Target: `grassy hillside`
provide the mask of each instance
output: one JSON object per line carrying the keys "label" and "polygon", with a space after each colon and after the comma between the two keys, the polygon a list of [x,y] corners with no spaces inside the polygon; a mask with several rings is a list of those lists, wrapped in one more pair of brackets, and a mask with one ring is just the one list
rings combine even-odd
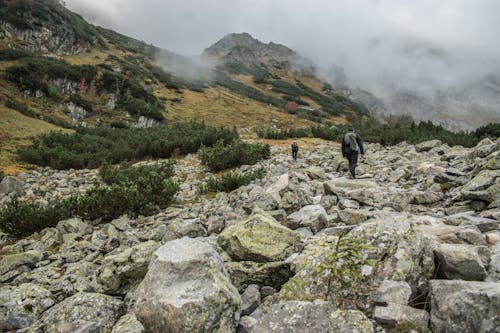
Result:
{"label": "grassy hillside", "polygon": [[31,117],[25,116],[0,104],[0,168],[7,174],[14,174],[20,171],[26,170],[27,165],[17,161],[16,156],[16,149],[29,145],[32,141],[32,137],[48,132],[58,130],[67,132],[71,131]]}
{"label": "grassy hillside", "polygon": [[[323,123],[343,123],[350,118],[359,118],[361,114],[354,104],[326,95],[322,92],[323,83],[317,79],[282,70],[250,67],[237,63],[227,67],[218,67],[214,72],[195,79],[188,79],[169,71],[169,64],[157,63],[156,58],[160,55],[169,54],[170,60],[185,67],[181,72],[198,71],[197,65],[187,58],[175,55],[108,29],[92,26],[79,15],[71,12],[54,0],[43,0],[37,1],[17,0],[5,2],[0,11],[0,21],[7,22],[21,30],[28,29],[38,30],[43,28],[60,33],[71,33],[76,44],[85,46],[86,51],[71,55],[60,55],[30,51],[37,40],[21,41],[11,37],[0,39],[0,97],[2,141],[1,148],[2,168],[11,173],[23,167],[13,160],[13,155],[16,147],[29,143],[33,135],[64,127],[69,128],[79,125],[127,127],[136,124],[141,116],[165,123],[173,123],[192,120],[203,121],[211,125],[221,125],[254,131],[259,128],[273,128],[278,129],[312,126],[319,121]],[[285,105],[293,100],[318,110],[314,114],[308,111],[287,112]],[[79,114],[75,117],[75,107]]]}

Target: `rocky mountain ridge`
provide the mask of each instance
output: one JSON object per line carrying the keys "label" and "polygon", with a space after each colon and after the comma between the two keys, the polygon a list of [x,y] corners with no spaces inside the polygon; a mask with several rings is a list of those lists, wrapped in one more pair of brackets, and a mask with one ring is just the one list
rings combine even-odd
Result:
{"label": "rocky mountain ridge", "polygon": [[[297,163],[290,158],[287,145],[273,147],[273,158],[251,166],[241,166],[241,170],[263,167],[268,171],[265,177],[230,193],[219,193],[214,197],[197,195],[196,188],[207,174],[193,154],[178,161],[177,176],[184,184],[175,205],[154,216],[131,219],[125,216],[106,224],[76,218],[59,222],[57,226],[12,243],[3,238],[0,265],[0,321],[2,330],[21,329],[26,332],[97,330],[105,332],[193,332],[197,331],[246,332],[387,332],[395,326],[418,330],[429,328],[434,332],[494,332],[499,327],[500,229],[500,141],[485,139],[474,148],[450,147],[436,140],[414,145],[403,143],[391,148],[368,143],[366,156],[359,166],[360,179],[346,179],[346,163],[339,155],[339,144],[318,141],[309,149],[302,149]],[[43,169],[14,179],[7,177],[0,186],[4,201],[15,191],[29,199],[46,200],[49,192],[67,195],[66,189],[81,187],[96,180],[96,170],[62,172]],[[366,260],[361,267],[362,284],[340,290],[335,299],[323,301],[327,290],[326,280],[317,276],[317,270],[327,259],[341,239],[361,239],[367,247],[360,250]]]}

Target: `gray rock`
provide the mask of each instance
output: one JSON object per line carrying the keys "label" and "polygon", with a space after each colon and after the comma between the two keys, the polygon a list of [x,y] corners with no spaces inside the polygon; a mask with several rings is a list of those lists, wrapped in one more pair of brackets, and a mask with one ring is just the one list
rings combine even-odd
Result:
{"label": "gray rock", "polygon": [[438,147],[442,145],[442,142],[439,140],[432,140],[428,141],[422,142],[416,145],[415,146],[415,150],[418,152],[425,152],[429,151],[434,148]]}
{"label": "gray rock", "polygon": [[309,166],[305,171],[308,176],[312,179],[318,179],[323,180],[328,178],[326,175],[325,170],[320,167],[314,166]]}
{"label": "gray rock", "polygon": [[331,303],[318,301],[314,302],[309,302],[289,301],[270,305],[267,313],[264,313],[258,322],[253,328],[252,333],[267,333],[271,332],[276,333],[310,333],[327,332],[350,333],[354,332],[363,333],[373,333],[373,327],[371,323],[368,319],[362,312],[353,310],[347,310],[347,311],[335,309]]}
{"label": "gray rock", "polygon": [[196,239],[184,238],[168,242],[155,252],[149,266],[148,272],[136,291],[137,297],[134,313],[147,331],[180,333],[185,332],[212,331],[216,328],[223,332],[230,332],[235,330],[239,318],[240,296],[230,281],[219,254],[209,245]]}
{"label": "gray rock", "polygon": [[12,254],[3,256],[0,260],[0,275],[2,275],[10,271],[11,271],[20,266],[26,265],[33,268],[36,263],[42,260],[43,254],[37,251],[31,250],[33,251],[28,251],[20,253]]}
{"label": "gray rock", "polygon": [[413,308],[406,305],[389,303],[386,307],[377,306],[375,307],[373,317],[379,324],[389,327],[393,327],[400,323],[409,322],[416,324],[423,327],[427,327],[429,323],[429,314],[427,311]]}
{"label": "gray rock", "polygon": [[303,207],[297,212],[290,214],[287,218],[286,226],[292,229],[296,229],[302,227],[309,227],[314,234],[325,228],[327,224],[328,217],[326,212],[324,208],[320,205],[309,205]]}
{"label": "gray rock", "polygon": [[88,293],[80,292],[68,298],[45,311],[39,321],[34,324],[35,331],[50,332],[110,332],[116,320],[122,315],[122,301],[116,297],[95,293]]}
{"label": "gray rock", "polygon": [[201,223],[200,219],[194,218],[196,219],[177,219],[175,220],[167,226],[167,232],[162,242],[165,242],[176,239],[181,238],[185,236],[193,238],[200,237],[204,237],[208,235],[207,231],[203,224]]}
{"label": "gray rock", "polygon": [[259,286],[254,284],[249,285],[241,296],[242,303],[241,304],[241,315],[244,316],[251,314],[260,304],[261,300],[261,294],[260,296]]}
{"label": "gray rock", "polygon": [[483,281],[486,276],[486,271],[484,265],[478,252],[478,247],[470,245],[460,244],[440,244],[435,250],[436,259],[438,268],[438,273],[443,275],[448,279],[457,279]]}
{"label": "gray rock", "polygon": [[[129,248],[118,248],[106,255],[103,260],[101,270],[99,277],[100,282],[106,287],[106,292],[114,294],[134,282],[140,281],[144,276],[146,274],[148,265],[153,254],[158,248],[160,244],[154,241],[148,241]],[[123,292],[127,291],[125,288]]]}
{"label": "gray rock", "polygon": [[128,313],[120,318],[117,322],[113,327],[111,333],[143,333],[146,331],[145,330],[142,324],[137,320],[136,316],[132,313]]}
{"label": "gray rock", "polygon": [[55,303],[51,293],[43,287],[30,283],[25,283],[16,287],[12,286],[5,286],[0,289],[0,332],[8,331],[28,327],[37,319],[40,314]]}
{"label": "gray rock", "polygon": [[11,176],[5,176],[0,183],[0,193],[7,195],[12,194],[16,196],[20,196],[24,193],[25,187],[24,183]]}
{"label": "gray rock", "polygon": [[491,282],[474,282],[455,280],[450,281],[444,280],[431,280],[430,285],[431,313],[431,327],[433,332],[466,333],[472,332],[497,333],[500,326],[500,316],[498,315],[500,307],[500,284]]}
{"label": "gray rock", "polygon": [[254,326],[257,324],[258,320],[252,317],[248,316],[243,316],[240,320],[237,331],[237,333],[251,333]]}
{"label": "gray rock", "polygon": [[276,220],[260,209],[256,208],[251,216],[244,220],[236,222],[227,228],[219,235],[218,240],[219,244],[230,256],[236,260],[245,260],[258,262],[279,261],[284,259],[299,249],[301,245],[301,235],[297,232],[291,230],[279,224]]}
{"label": "gray rock", "polygon": [[403,281],[384,280],[380,285],[377,291],[374,296],[374,300],[375,304],[380,305],[386,305],[390,303],[394,304],[407,305],[409,301],[411,294],[411,288],[409,284]]}
{"label": "gray rock", "polygon": [[59,222],[56,227],[61,235],[67,234],[71,234],[84,235],[92,233],[92,227],[88,224],[84,222],[79,218],[71,218],[73,219],[64,220]]}
{"label": "gray rock", "polygon": [[243,261],[239,262],[229,262],[224,264],[229,273],[233,284],[240,292],[246,289],[249,285],[254,284],[261,286],[270,286],[276,289],[280,289],[283,284],[293,275],[289,264],[281,261],[277,262],[263,263],[265,264],[247,261]]}
{"label": "gray rock", "polygon": [[486,281],[495,282],[500,282],[500,243],[496,243],[490,250],[491,252],[491,257],[488,270],[488,275],[486,279]]}

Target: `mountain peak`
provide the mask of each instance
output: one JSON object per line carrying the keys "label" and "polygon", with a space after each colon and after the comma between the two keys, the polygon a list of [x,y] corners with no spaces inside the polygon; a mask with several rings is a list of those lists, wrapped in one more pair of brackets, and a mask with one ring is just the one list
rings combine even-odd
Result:
{"label": "mountain peak", "polygon": [[271,60],[282,62],[288,60],[296,55],[294,51],[283,45],[271,42],[267,44],[260,41],[248,33],[243,32],[241,33],[231,33],[225,36],[217,42],[204,50],[203,55],[210,58],[219,59],[224,57],[231,53],[234,48],[246,48],[258,57],[261,61],[265,63]]}

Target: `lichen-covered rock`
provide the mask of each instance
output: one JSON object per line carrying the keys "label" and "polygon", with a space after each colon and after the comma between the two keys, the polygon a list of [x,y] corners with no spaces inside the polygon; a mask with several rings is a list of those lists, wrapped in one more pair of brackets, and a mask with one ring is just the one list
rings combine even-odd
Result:
{"label": "lichen-covered rock", "polygon": [[185,236],[193,238],[207,236],[207,231],[206,229],[199,219],[177,219],[170,223],[167,227],[167,232],[163,238],[163,242],[165,242],[176,239],[181,238]]}
{"label": "lichen-covered rock", "polygon": [[409,322],[416,324],[422,327],[427,327],[429,323],[429,314],[426,310],[416,309],[405,305],[399,304],[390,303],[386,306],[376,306],[374,310],[373,318],[380,324],[389,327],[393,327],[400,323]]}
{"label": "lichen-covered rock", "polygon": [[79,330],[86,332],[83,328],[92,328],[91,332],[97,332],[110,333],[116,321],[122,314],[122,301],[118,298],[102,294],[80,292],[66,299],[44,312],[39,321],[34,324],[33,332],[76,332]]}
{"label": "lichen-covered rock", "polygon": [[214,249],[205,242],[185,237],[167,243],[158,249],[153,255],[146,275],[136,291],[137,299],[134,309],[134,313],[147,331],[152,332],[178,333],[187,332],[208,332],[212,331],[231,332],[235,330],[239,318],[241,298],[236,289],[231,283],[220,257]]}
{"label": "lichen-covered rock", "polygon": [[37,251],[33,250],[4,256],[0,259],[0,276],[22,265],[26,265],[32,267],[43,258],[43,254]]}
{"label": "lichen-covered rock", "polygon": [[318,301],[314,302],[309,302],[289,301],[270,305],[268,311],[262,315],[257,324],[253,328],[251,332],[256,333],[316,333],[323,332],[350,333],[354,332],[363,333],[373,333],[373,326],[366,316],[361,311],[350,310],[346,311],[335,309],[331,303]]}
{"label": "lichen-covered rock", "polygon": [[261,300],[261,294],[260,296],[259,286],[254,284],[250,284],[246,289],[241,296],[242,301],[241,306],[241,315],[243,316],[251,314],[260,304]]}
{"label": "lichen-covered rock", "polygon": [[436,261],[438,265],[438,272],[448,279],[457,279],[483,281],[486,276],[486,271],[484,265],[478,252],[479,247],[463,244],[441,244],[435,249]]}
{"label": "lichen-covered rock", "polygon": [[0,289],[0,330],[1,332],[24,328],[30,326],[38,317],[42,312],[54,304],[54,300],[51,293],[47,289],[31,283],[25,283],[16,287],[12,286],[5,286]]}
{"label": "lichen-covered rock", "polygon": [[297,229],[303,227],[309,227],[314,234],[325,228],[328,220],[328,216],[324,208],[320,205],[308,205],[303,207],[298,211],[289,215],[285,224],[285,225],[291,229]]}
{"label": "lichen-covered rock", "polygon": [[411,288],[409,284],[403,281],[384,280],[380,285],[377,291],[374,296],[374,300],[375,304],[380,305],[386,305],[390,303],[396,304],[407,305],[409,301],[411,294]]}
{"label": "lichen-covered rock", "polygon": [[486,281],[496,282],[500,282],[500,241],[490,248],[491,255],[488,270],[488,275],[486,279]]}
{"label": "lichen-covered rock", "polygon": [[328,178],[325,172],[321,167],[315,166],[309,166],[305,171],[308,176],[312,179],[321,179],[323,180]]}
{"label": "lichen-covered rock", "polygon": [[108,293],[115,293],[124,287],[143,278],[146,273],[149,262],[153,254],[158,248],[160,244],[154,241],[148,241],[129,248],[118,248],[108,254],[104,257],[99,278],[102,284],[105,286]]}
{"label": "lichen-covered rock", "polygon": [[286,258],[300,248],[301,240],[301,234],[281,225],[273,218],[261,210],[257,209],[254,213],[245,220],[239,221],[228,227],[220,234],[218,240],[221,247],[233,258],[237,260],[243,260],[259,262],[279,261]]}
{"label": "lichen-covered rock", "polygon": [[63,234],[75,233],[73,234],[83,235],[87,234],[92,233],[92,227],[88,224],[84,222],[79,218],[73,218],[71,219],[60,221],[57,225],[56,229],[57,228],[60,234],[65,235]]}
{"label": "lichen-covered rock", "polygon": [[242,291],[251,284],[256,284],[260,286],[270,286],[274,288],[279,289],[293,274],[290,267],[290,264],[282,261],[265,263],[259,263],[247,261],[243,261],[239,262],[228,262],[224,264],[231,278],[233,285],[240,291]]}
{"label": "lichen-covered rock", "polygon": [[472,332],[497,333],[500,326],[500,318],[499,314],[500,304],[500,283],[453,280],[431,280],[430,285],[431,313],[431,327],[433,332],[467,333]]}
{"label": "lichen-covered rock", "polygon": [[145,330],[142,324],[137,320],[136,316],[132,313],[128,313],[120,318],[113,327],[111,333],[143,333],[146,331]]}
{"label": "lichen-covered rock", "polygon": [[500,184],[497,179],[500,179],[500,170],[481,170],[473,179],[463,186],[461,190],[462,198],[470,200],[482,200],[490,203],[500,199]]}
{"label": "lichen-covered rock", "polygon": [[425,152],[429,151],[434,148],[438,147],[442,145],[442,142],[439,140],[430,140],[428,141],[422,142],[416,145],[415,146],[415,150],[418,152]]}

